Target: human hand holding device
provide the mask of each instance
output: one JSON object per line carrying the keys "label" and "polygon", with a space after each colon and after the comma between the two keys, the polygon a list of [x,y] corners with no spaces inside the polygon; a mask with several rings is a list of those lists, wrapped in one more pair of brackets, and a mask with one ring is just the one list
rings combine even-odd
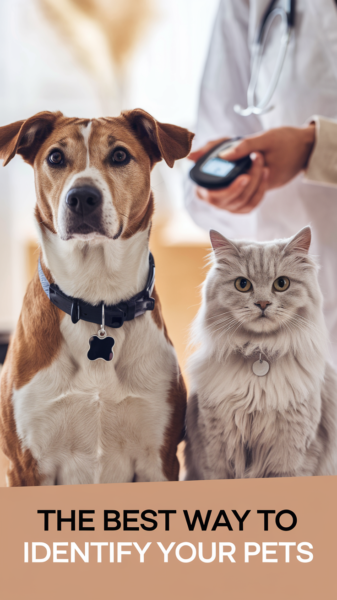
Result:
{"label": "human hand holding device", "polygon": [[[267,173],[264,167],[264,161],[261,153],[256,153],[251,156],[252,161],[252,165],[249,172],[238,176],[228,187],[220,189],[207,189],[197,185],[196,192],[197,196],[202,200],[222,209],[235,213],[241,213],[250,212],[258,203],[262,198],[266,183]],[[211,141],[201,148],[191,153],[188,158],[194,161],[197,161],[214,147],[230,139],[228,138],[219,138],[221,139]],[[251,207],[246,206],[250,200]],[[243,142],[239,142],[239,147]],[[245,155],[241,154],[240,158]],[[227,159],[227,155],[223,157]],[[258,196],[255,195],[258,191]]]}
{"label": "human hand holding device", "polygon": [[252,161],[249,155],[247,155],[234,162],[225,160],[222,155],[242,138],[237,137],[224,141],[222,141],[214,146],[207,152],[200,157],[190,171],[190,178],[198,185],[205,188],[214,190],[218,189],[222,189],[229,186],[235,179],[249,170],[252,164]]}
{"label": "human hand holding device", "polygon": [[[227,161],[236,161],[245,156],[252,154],[252,166],[246,174],[238,176],[231,185],[223,189],[217,190],[208,190],[197,186],[197,194],[199,198],[216,206],[234,213],[242,214],[251,212],[261,201],[266,191],[286,184],[302,170],[306,168],[315,140],[315,125],[311,124],[304,128],[282,127],[270,130],[244,139],[224,152],[218,155]],[[207,144],[196,152],[192,152],[188,157],[192,160],[197,160],[222,140],[217,140]]]}

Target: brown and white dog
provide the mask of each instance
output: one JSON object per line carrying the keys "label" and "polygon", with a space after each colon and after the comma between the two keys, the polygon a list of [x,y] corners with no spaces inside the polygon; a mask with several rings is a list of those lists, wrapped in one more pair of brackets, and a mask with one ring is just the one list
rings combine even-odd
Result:
{"label": "brown and white dog", "polygon": [[[167,334],[158,298],[154,289],[155,309],[114,329],[106,327],[107,334],[115,339],[113,361],[90,361],[87,356],[88,339],[97,334],[98,325],[80,320],[76,323],[49,300],[36,273],[27,290],[20,318],[9,348],[1,379],[0,433],[2,449],[9,459],[8,482],[10,486],[177,480],[179,468],[176,452],[184,427],[186,392],[174,349]],[[0,156],[6,164],[17,154],[34,167],[37,198],[35,213],[39,231],[41,267],[49,282],[55,282],[63,293],[91,304],[110,306],[129,299],[144,289],[149,273],[149,237],[154,206],[149,175],[154,164],[163,158],[170,167],[189,152],[193,135],[184,128],[158,122],[146,112],[136,108],[115,118],[85,119],[67,118],[60,113],[42,112],[30,118],[0,128]]]}

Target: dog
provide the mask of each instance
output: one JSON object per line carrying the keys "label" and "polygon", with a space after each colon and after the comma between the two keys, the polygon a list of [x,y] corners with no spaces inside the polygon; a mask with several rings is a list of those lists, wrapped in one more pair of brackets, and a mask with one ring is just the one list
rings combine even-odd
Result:
{"label": "dog", "polygon": [[150,177],[152,166],[163,158],[170,167],[189,153],[193,134],[181,127],[161,123],[139,108],[113,117],[94,119],[67,118],[60,112],[41,112],[24,121],[19,121],[0,128],[0,156],[6,165],[17,153],[34,168],[37,199],[35,210],[40,246],[39,266],[26,292],[20,317],[9,347],[1,378],[0,427],[1,447],[9,461],[7,480],[9,486],[21,486],[177,480],[179,472],[177,447],[183,436],[186,402],[186,391],[173,346],[167,333],[158,296],[154,287],[154,261],[148,247],[154,206]]}

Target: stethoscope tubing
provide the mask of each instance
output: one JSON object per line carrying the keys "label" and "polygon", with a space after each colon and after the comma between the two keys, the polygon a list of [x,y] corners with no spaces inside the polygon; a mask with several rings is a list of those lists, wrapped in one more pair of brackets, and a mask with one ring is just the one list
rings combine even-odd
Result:
{"label": "stethoscope tubing", "polygon": [[[254,46],[252,60],[251,76],[247,92],[247,108],[243,108],[238,104],[234,106],[234,111],[242,116],[249,116],[252,114],[261,115],[275,108],[269,104],[277,87],[283,68],[291,35],[295,24],[295,0],[287,0],[287,9],[280,7],[273,8],[277,0],[273,0],[269,5],[265,14],[262,20],[261,26]],[[255,95],[264,49],[264,45],[267,38],[269,30],[274,19],[280,15],[283,22],[282,25],[284,29],[281,40],[281,50],[278,56],[275,72],[271,79],[267,92],[259,103],[255,104]]]}

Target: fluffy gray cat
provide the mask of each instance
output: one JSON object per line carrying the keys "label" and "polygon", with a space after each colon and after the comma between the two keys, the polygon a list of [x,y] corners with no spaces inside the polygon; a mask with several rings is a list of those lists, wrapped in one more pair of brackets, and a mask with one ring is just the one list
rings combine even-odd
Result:
{"label": "fluffy gray cat", "polygon": [[337,474],[337,375],[328,361],[328,339],[322,311],[322,298],[317,279],[317,266],[308,254],[311,238],[310,228],[306,227],[292,238],[263,243],[244,241],[233,242],[214,231],[209,232],[213,249],[213,264],[204,283],[202,305],[194,325],[194,341],[200,345],[188,364],[191,392],[187,412],[186,479],[209,479],[324,475]]}

